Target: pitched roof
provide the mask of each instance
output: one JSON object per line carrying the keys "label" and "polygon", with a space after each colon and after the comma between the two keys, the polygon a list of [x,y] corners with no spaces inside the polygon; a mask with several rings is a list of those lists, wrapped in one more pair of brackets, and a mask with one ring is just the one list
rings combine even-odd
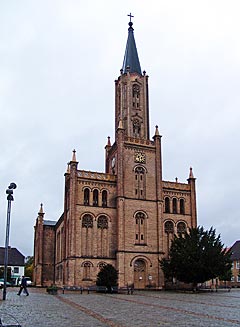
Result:
{"label": "pitched roof", "polygon": [[134,29],[132,27],[133,23],[129,21],[128,36],[127,43],[125,53],[122,69],[123,71],[123,73],[127,73],[128,70],[131,73],[137,73],[141,75],[142,75],[141,68],[138,56],[136,45],[134,37],[134,32],[133,34]]}
{"label": "pitched roof", "polygon": [[231,248],[232,256],[231,254],[231,259],[234,260],[239,260],[240,258],[240,240],[239,240],[235,242]]}
{"label": "pitched roof", "polygon": [[[10,247],[8,249],[8,265],[11,266],[24,266],[25,264],[24,259],[25,261],[25,256],[21,253],[20,253],[18,249]],[[2,266],[4,265],[5,249],[4,247],[0,247],[0,265]]]}

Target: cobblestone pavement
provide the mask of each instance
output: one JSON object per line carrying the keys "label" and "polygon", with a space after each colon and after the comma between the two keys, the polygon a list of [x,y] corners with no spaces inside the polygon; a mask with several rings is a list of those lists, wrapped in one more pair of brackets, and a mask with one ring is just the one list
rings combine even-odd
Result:
{"label": "cobblestone pavement", "polygon": [[[76,326],[99,327],[105,326],[118,327],[131,327],[140,326],[144,327],[167,326],[190,326],[205,327],[240,326],[240,289],[232,289],[231,292],[222,291],[210,293],[202,293],[198,294],[157,291],[146,292],[136,291],[133,295],[121,294],[101,294],[91,293],[91,294],[75,292],[65,292],[65,294],[52,295],[48,295],[44,289],[29,288],[30,296],[21,295],[17,296],[18,288],[7,289],[7,299],[4,301],[0,300],[0,316],[5,324],[10,324],[10,318],[14,316],[22,327],[35,327],[39,326],[60,327],[72,327]],[[2,300],[2,295],[0,292],[0,297]]]}

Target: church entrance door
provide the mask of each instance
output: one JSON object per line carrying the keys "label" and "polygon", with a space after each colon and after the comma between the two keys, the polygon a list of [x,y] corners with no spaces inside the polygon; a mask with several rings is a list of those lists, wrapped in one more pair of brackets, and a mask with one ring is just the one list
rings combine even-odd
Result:
{"label": "church entrance door", "polygon": [[146,284],[146,264],[144,260],[140,259],[139,259],[135,261],[134,266],[134,288],[138,289],[142,289],[145,288]]}

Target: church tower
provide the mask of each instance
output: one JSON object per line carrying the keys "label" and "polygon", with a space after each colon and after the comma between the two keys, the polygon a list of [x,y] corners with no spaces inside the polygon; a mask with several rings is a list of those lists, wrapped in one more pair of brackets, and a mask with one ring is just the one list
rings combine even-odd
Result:
{"label": "church tower", "polygon": [[118,239],[117,258],[120,282],[124,285],[134,281],[135,287],[141,288],[148,283],[148,275],[152,277],[155,283],[159,285],[160,279],[158,264],[160,257],[163,252],[162,235],[162,180],[161,139],[157,125],[153,142],[149,138],[149,110],[148,87],[148,77],[145,71],[142,73],[134,36],[133,23],[129,21],[128,36],[121,74],[115,82],[115,142],[112,147],[108,149],[106,161],[107,173],[117,174],[117,213]]}

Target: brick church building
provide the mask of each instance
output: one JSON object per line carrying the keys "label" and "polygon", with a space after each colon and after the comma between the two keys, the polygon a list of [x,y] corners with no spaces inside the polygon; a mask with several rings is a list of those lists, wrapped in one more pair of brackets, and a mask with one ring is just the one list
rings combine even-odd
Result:
{"label": "brick church building", "polygon": [[129,21],[128,36],[123,65],[118,78],[115,82],[115,140],[112,144],[109,137],[105,149],[105,172],[93,172],[80,169],[74,149],[65,177],[64,213],[57,221],[45,220],[42,204],[36,220],[34,242],[34,281],[37,286],[47,286],[53,283],[59,286],[81,286],[85,287],[95,284],[97,273],[106,264],[111,264],[119,271],[119,287],[134,284],[135,288],[143,289],[149,287],[161,288],[164,284],[164,278],[159,262],[163,257],[167,257],[171,240],[174,235],[197,225],[195,181],[191,167],[187,183],[181,183],[177,181],[163,181],[162,176],[161,138],[157,125],[155,129],[155,135],[150,140],[149,129],[149,107],[148,76],[141,69],[134,37],[133,23]]}

